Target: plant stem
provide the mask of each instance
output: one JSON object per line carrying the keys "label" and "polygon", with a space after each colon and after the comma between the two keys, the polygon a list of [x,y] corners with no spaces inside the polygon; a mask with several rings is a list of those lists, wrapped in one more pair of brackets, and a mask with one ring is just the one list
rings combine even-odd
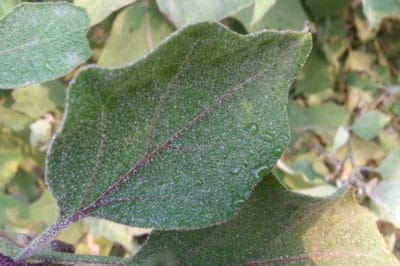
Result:
{"label": "plant stem", "polygon": [[65,219],[59,219],[45,231],[31,242],[28,246],[17,255],[15,259],[18,262],[24,262],[35,252],[42,248],[48,243],[52,240],[62,231],[70,225],[75,222],[82,218],[82,215],[77,214]]}

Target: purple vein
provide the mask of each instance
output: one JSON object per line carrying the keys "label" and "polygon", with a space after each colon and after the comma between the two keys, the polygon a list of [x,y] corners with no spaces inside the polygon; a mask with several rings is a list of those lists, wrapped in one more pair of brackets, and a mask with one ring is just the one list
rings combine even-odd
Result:
{"label": "purple vein", "polygon": [[155,158],[163,152],[171,148],[171,146],[178,138],[184,134],[190,129],[198,122],[204,119],[210,113],[221,105],[221,103],[225,101],[239,91],[241,87],[255,79],[266,72],[266,69],[248,78],[243,82],[235,86],[229,90],[224,94],[218,98],[195,117],[191,121],[181,128],[173,135],[170,137],[156,149],[152,152],[146,154],[143,159],[139,161],[123,175],[118,178],[117,181],[107,188],[105,192],[103,193],[89,205],[85,208],[77,211],[82,216],[88,216],[91,212],[97,208],[102,205],[106,198],[112,194],[115,191],[134,174],[147,165],[148,165],[151,160]]}
{"label": "purple vein", "polygon": [[98,146],[95,163],[93,167],[92,173],[87,184],[85,191],[87,191],[83,196],[80,202],[79,209],[83,208],[84,203],[87,198],[88,195],[92,192],[95,178],[97,175],[99,169],[101,158],[103,157],[104,151],[105,133],[106,135],[105,128],[105,115],[104,106],[103,106],[100,112],[99,130],[100,136],[100,140]]}
{"label": "purple vein", "polygon": [[[150,124],[150,129],[148,133],[146,143],[147,153],[150,153],[153,140],[154,134],[156,130],[157,124],[160,118],[161,113],[165,103],[165,99],[173,93],[177,92],[176,91],[171,89],[171,86],[174,82],[180,75],[185,69],[186,64],[189,62],[189,57],[192,53],[193,49],[194,51],[195,46],[192,46],[188,52],[185,56],[185,57],[177,72],[172,79],[168,82],[166,86],[165,93],[161,95],[159,99],[156,107],[153,114]],[[158,87],[156,83],[155,82],[156,78],[153,78],[154,88]],[[154,75],[154,69],[153,71],[153,77]]]}
{"label": "purple vein", "polygon": [[156,127],[158,121],[160,117],[161,111],[164,105],[164,103],[166,96],[164,93],[159,99],[158,103],[155,109],[150,125],[150,129],[148,133],[146,144],[148,154],[150,151],[151,153],[151,149],[153,137]]}
{"label": "purple vein", "polygon": [[[99,203],[98,207],[102,206],[117,205],[122,203],[131,201],[138,202],[146,200],[167,199],[172,199],[185,198],[185,199],[198,197],[198,195],[197,194],[193,195],[183,195],[163,194],[160,194],[156,195],[146,195],[129,197],[113,199],[114,200],[105,201],[105,200],[100,203]],[[209,193],[211,191],[209,190],[196,190],[199,192],[205,193]]]}

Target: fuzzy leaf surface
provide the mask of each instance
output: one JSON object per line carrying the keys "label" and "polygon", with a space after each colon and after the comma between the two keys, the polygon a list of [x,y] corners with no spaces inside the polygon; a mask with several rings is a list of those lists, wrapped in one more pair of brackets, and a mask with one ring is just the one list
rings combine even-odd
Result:
{"label": "fuzzy leaf surface", "polygon": [[374,216],[365,209],[358,205],[350,192],[344,195],[327,198],[314,198],[286,191],[278,181],[271,175],[260,182],[237,216],[228,222],[203,229],[183,231],[153,231],[149,238],[143,247],[133,259],[131,265],[161,265],[156,262],[163,262],[163,265],[338,265],[400,265],[395,257],[386,249],[386,245],[375,225]]}
{"label": "fuzzy leaf surface", "polygon": [[276,163],[288,141],[286,110],[288,87],[299,71],[309,53],[311,45],[311,36],[305,33],[268,31],[242,37],[217,24],[202,23],[187,28],[175,34],[145,58],[126,68],[117,69],[87,68],[80,73],[69,90],[67,111],[62,129],[57,136],[48,155],[47,170],[47,181],[57,201],[63,218],[78,214],[96,216],[134,226],[160,228],[183,228],[204,226],[230,218],[235,214],[260,178]]}
{"label": "fuzzy leaf surface", "polygon": [[86,33],[88,29],[88,19],[84,10],[68,3],[62,2],[60,3],[23,3],[19,5],[10,13],[0,20],[0,88],[10,88],[23,87],[32,84],[55,79],[66,74],[74,68],[88,59],[91,54],[86,37]]}

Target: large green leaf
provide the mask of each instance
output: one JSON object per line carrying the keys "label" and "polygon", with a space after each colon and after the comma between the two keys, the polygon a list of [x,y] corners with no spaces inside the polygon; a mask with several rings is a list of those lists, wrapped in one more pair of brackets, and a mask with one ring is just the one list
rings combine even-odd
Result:
{"label": "large green leaf", "polygon": [[81,7],[85,9],[89,17],[90,21],[90,25],[95,25],[102,21],[109,15],[113,12],[119,9],[136,1],[137,0],[115,0],[111,1],[107,0],[74,0],[74,4]]}
{"label": "large green leaf", "polygon": [[152,50],[165,38],[173,32],[173,27],[167,22],[162,14],[158,11],[154,0],[146,2],[141,1],[127,8],[118,14],[113,24],[110,36],[98,60],[98,65],[115,67],[129,64],[146,53]]}
{"label": "large green leaf", "polygon": [[157,265],[156,261],[169,261],[169,265],[293,265],[400,265],[393,255],[385,249],[386,244],[377,229],[374,216],[367,210],[357,204],[350,192],[345,195],[322,199],[304,196],[287,191],[282,186],[273,176],[267,176],[257,187],[237,216],[232,220],[222,224],[199,230],[181,231],[153,231],[145,245],[132,260],[132,265]]}
{"label": "large green leaf", "polygon": [[177,0],[157,0],[157,3],[161,11],[166,14],[169,19],[179,28],[199,22],[208,21],[218,21],[241,10],[242,9],[251,5],[256,0],[221,0],[217,1],[213,0],[187,0],[183,1]]}
{"label": "large green leaf", "polygon": [[378,26],[381,21],[384,17],[393,16],[400,16],[400,0],[362,0],[363,8],[364,13],[368,20],[370,27],[374,28]]}
{"label": "large green leaf", "polygon": [[204,23],[186,28],[174,36],[142,60],[127,68],[110,70],[92,67],[84,70],[78,75],[69,90],[69,100],[63,127],[57,136],[48,155],[47,170],[47,181],[60,207],[62,219],[75,219],[86,215],[97,216],[134,226],[164,228],[182,228],[203,226],[230,218],[240,207],[262,175],[274,165],[288,142],[286,114],[287,89],[299,71],[311,48],[311,35],[299,32],[285,32],[269,31],[247,36],[240,36],[217,24]]}
{"label": "large green leaf", "polygon": [[61,3],[23,3],[17,6],[13,11],[0,20],[0,88],[10,88],[21,87],[36,83],[54,79],[64,75],[89,58],[90,52],[85,35],[88,29],[88,19],[84,11],[80,8],[68,3],[63,2]]}

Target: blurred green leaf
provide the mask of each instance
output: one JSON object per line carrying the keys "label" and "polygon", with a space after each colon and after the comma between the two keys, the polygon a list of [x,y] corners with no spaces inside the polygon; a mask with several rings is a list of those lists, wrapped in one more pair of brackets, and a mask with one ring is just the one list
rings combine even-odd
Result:
{"label": "blurred green leaf", "polygon": [[160,10],[179,28],[192,24],[205,21],[218,21],[241,10],[249,6],[255,2],[255,0],[217,0],[219,1],[211,0],[187,0],[183,1],[179,0],[156,0]]}
{"label": "blurred green leaf", "polygon": [[400,100],[397,100],[392,106],[392,113],[393,111],[396,115],[400,116]]}
{"label": "blurred green leaf", "polygon": [[384,17],[393,16],[400,16],[400,0],[362,0],[363,8],[364,13],[368,20],[371,28],[376,28]]}
{"label": "blurred green leaf", "polygon": [[309,111],[312,122],[311,126],[317,129],[330,130],[334,130],[340,126],[346,126],[350,118],[350,114],[344,106],[338,105],[331,102],[327,102],[322,104],[309,107]]}
{"label": "blurred green leaf", "polygon": [[168,261],[170,265],[265,265],[269,264],[286,265],[295,263],[297,265],[400,265],[395,257],[386,249],[386,245],[376,226],[374,215],[358,205],[350,192],[345,195],[322,199],[313,198],[286,191],[273,176],[269,176],[259,183],[246,203],[237,216],[225,223],[203,229],[184,231],[153,231],[146,243],[130,263],[137,265],[157,265],[162,262]]}
{"label": "blurred green leaf", "polygon": [[13,10],[15,7],[19,2],[19,0],[3,0],[1,1],[0,2],[0,19]]}
{"label": "blurred green leaf", "polygon": [[273,5],[275,4],[277,0],[255,0],[252,19],[250,23],[250,25],[253,25],[259,22]]}
{"label": "blurred green leaf", "polygon": [[123,7],[133,3],[138,0],[111,0],[113,1],[107,0],[74,0],[74,4],[81,7],[85,9],[89,17],[90,22],[90,26],[100,23],[102,21],[113,12]]}
{"label": "blurred green leaf", "polygon": [[71,4],[64,2],[58,3],[23,3],[19,5],[10,13],[0,20],[0,88],[13,88],[26,86],[35,83],[47,81],[57,78],[66,74],[74,68],[88,59],[90,55],[90,50],[85,36],[88,29],[88,18],[83,10]]}
{"label": "blurred green leaf", "polygon": [[7,232],[11,230],[8,227],[16,225],[22,221],[26,222],[26,220],[30,218],[27,215],[27,207],[18,200],[11,196],[6,194],[0,193],[0,232]]}
{"label": "blurred green leaf", "polygon": [[33,121],[33,118],[10,109],[0,105],[0,124],[15,131],[21,131],[25,129],[29,123]]}
{"label": "blurred green leaf", "polygon": [[318,180],[320,181],[323,180],[323,176],[316,172],[313,167],[310,161],[301,159],[293,162],[287,163],[287,166],[292,170],[294,174],[298,174],[301,175],[304,180],[308,182],[312,182]]}
{"label": "blurred green leaf", "polygon": [[309,114],[309,110],[305,107],[304,106],[299,104],[292,100],[289,100],[287,108],[288,112],[288,117],[290,132],[290,138],[292,143],[294,143],[297,139],[301,137],[306,129],[307,126],[312,124],[311,116]]}
{"label": "blurred green leaf", "polygon": [[43,230],[48,226],[54,222],[57,216],[58,208],[55,200],[50,191],[46,189],[43,193],[40,198],[36,201],[30,206],[29,211],[30,221],[35,224]]}
{"label": "blurred green leaf", "polygon": [[39,118],[46,113],[55,109],[56,107],[54,103],[49,99],[49,88],[43,86],[39,84],[35,84],[27,87],[17,89],[12,92],[12,96],[16,102],[12,106],[12,110],[18,111],[27,115],[33,118]]}
{"label": "blurred green leaf", "polygon": [[19,167],[18,170],[13,178],[7,185],[7,192],[14,197],[27,204],[36,200],[40,195],[41,191],[37,185],[36,175],[34,173],[26,171]]}
{"label": "blurred green leaf", "polygon": [[66,100],[66,88],[64,84],[59,80],[55,80],[40,84],[45,87],[49,88],[49,93],[48,97],[50,101],[54,103],[57,107],[64,108]]}
{"label": "blurred green leaf", "polygon": [[331,20],[333,16],[339,16],[343,17],[345,11],[349,8],[350,4],[348,0],[322,0],[324,1],[318,0],[305,0],[304,3],[306,6],[309,13],[310,11],[310,17],[315,21],[327,20]]}
{"label": "blurred green leaf", "polygon": [[[372,191],[369,195],[374,201],[378,205],[383,208],[392,220],[395,226],[400,227],[400,177],[396,176],[389,180],[384,180],[379,183]],[[398,160],[397,163],[398,165]]]}
{"label": "blurred green leaf", "polygon": [[349,141],[350,135],[349,131],[345,128],[341,126],[337,129],[334,139],[334,143],[332,148],[334,152],[342,147]]}
{"label": "blurred green leaf", "polygon": [[347,85],[353,88],[359,89],[367,91],[371,91],[373,92],[378,90],[379,86],[373,80],[372,81],[370,76],[369,76],[365,73],[355,72],[357,71],[350,71],[352,72],[348,73],[347,80]]}
{"label": "blurred green leaf", "polygon": [[333,68],[327,61],[323,52],[318,49],[318,44],[314,42],[314,45],[310,56],[306,62],[304,66],[302,74],[297,80],[296,85],[296,89],[295,93],[298,94],[303,93],[307,95],[312,94],[318,94],[320,95],[327,94],[327,91],[332,91],[335,85],[335,78]]}
{"label": "blurred green leaf", "polygon": [[369,111],[357,118],[352,126],[352,131],[360,137],[366,140],[370,140],[379,135],[379,134],[386,124],[390,121],[390,117],[386,115],[379,111],[375,110],[376,111]]}
{"label": "blurred green leaf", "polygon": [[375,161],[379,161],[384,155],[384,153],[380,147],[380,146],[373,142],[365,140],[356,136],[357,135],[352,135],[350,139],[349,146],[351,146],[351,150],[346,146],[336,152],[334,155],[338,160],[342,160],[351,153],[355,165],[360,166],[367,165],[368,162]]}
{"label": "blurred green leaf", "polygon": [[4,189],[4,185],[10,181],[17,171],[21,157],[21,155],[19,149],[15,148],[8,148],[0,147],[0,191]]}
{"label": "blurred green leaf", "polygon": [[116,67],[125,66],[131,63],[141,57],[147,52],[152,50],[173,31],[173,27],[169,24],[158,10],[155,4],[155,1],[141,1],[136,3],[120,12],[114,21],[110,36],[99,58],[98,63],[99,66]]}
{"label": "blurred green leaf", "polygon": [[[398,148],[390,152],[381,162],[378,168],[379,171],[384,179],[389,181],[392,180],[399,180],[400,182],[400,149]],[[399,185],[399,189],[400,191],[400,187]]]}
{"label": "blurred green leaf", "polygon": [[300,1],[296,0],[276,0],[276,3],[271,7],[257,23],[251,24],[254,14],[254,8],[252,7],[247,8],[238,13],[235,17],[239,19],[244,25],[248,32],[256,32],[260,30],[265,28],[282,30],[288,29],[301,30],[304,24],[308,19],[306,15],[301,6]]}

